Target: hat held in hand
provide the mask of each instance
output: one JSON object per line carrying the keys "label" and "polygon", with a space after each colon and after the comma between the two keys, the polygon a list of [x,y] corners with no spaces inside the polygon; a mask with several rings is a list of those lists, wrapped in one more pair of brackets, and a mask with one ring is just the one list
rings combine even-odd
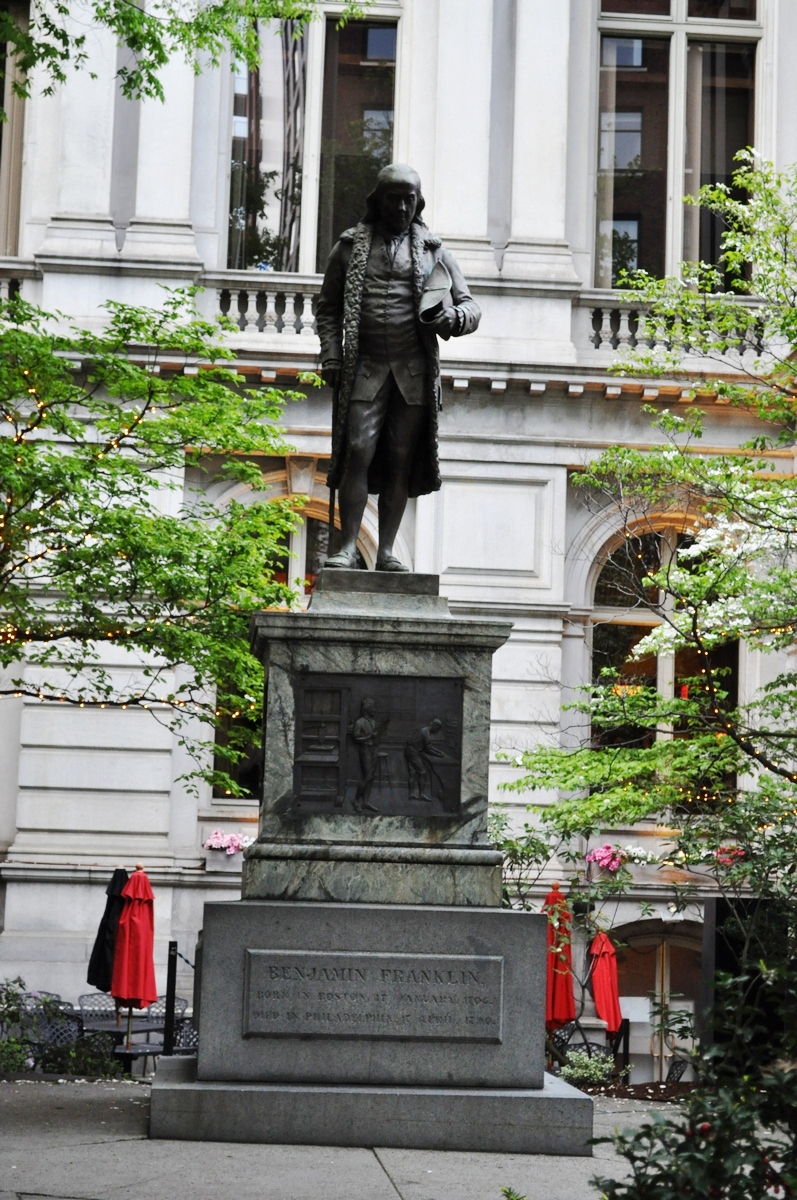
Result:
{"label": "hat held in hand", "polygon": [[452,287],[452,280],[448,270],[442,261],[438,261],[434,266],[427,279],[422,293],[419,305],[419,317],[422,323],[431,323],[442,314],[446,305],[446,299]]}

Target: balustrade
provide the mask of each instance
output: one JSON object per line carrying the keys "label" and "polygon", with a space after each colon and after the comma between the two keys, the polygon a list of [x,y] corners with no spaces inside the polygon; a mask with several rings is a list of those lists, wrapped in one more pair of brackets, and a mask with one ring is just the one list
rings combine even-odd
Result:
{"label": "balustrade", "polygon": [[656,343],[651,338],[644,312],[630,304],[613,304],[610,300],[596,307],[587,301],[589,315],[588,340],[595,349],[605,349],[616,350],[624,347],[637,348],[653,347]]}
{"label": "balustrade", "polygon": [[203,280],[205,287],[216,291],[216,311],[230,318],[243,333],[252,334],[281,335],[287,337],[307,337],[315,334],[315,311],[322,280],[321,276],[304,276],[292,273],[260,272],[228,272],[207,273]]}

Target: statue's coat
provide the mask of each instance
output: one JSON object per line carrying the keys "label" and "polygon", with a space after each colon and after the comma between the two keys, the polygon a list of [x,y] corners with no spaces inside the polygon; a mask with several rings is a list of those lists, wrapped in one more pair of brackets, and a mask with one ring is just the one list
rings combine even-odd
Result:
{"label": "statue's coat", "polygon": [[[365,277],[374,230],[372,223],[361,222],[343,233],[330,254],[317,307],[317,326],[321,344],[321,361],[324,366],[343,365],[337,418],[332,439],[332,455],[327,480],[329,487],[340,487],[345,459],[345,436],[349,404],[360,354],[359,337],[360,318]],[[470,293],[456,260],[442,245],[441,240],[416,218],[410,228],[415,307],[417,316],[425,282],[438,261],[445,263],[452,280],[452,303],[460,315],[455,336],[471,333],[479,326],[480,310]],[[426,358],[426,392],[429,420],[426,433],[420,440],[410,471],[409,496],[414,497],[438,490],[441,485],[438,452],[438,413],[441,407],[441,389],[437,335],[418,321],[418,338]],[[368,492],[376,495],[384,487],[386,463],[378,448],[368,475]]]}

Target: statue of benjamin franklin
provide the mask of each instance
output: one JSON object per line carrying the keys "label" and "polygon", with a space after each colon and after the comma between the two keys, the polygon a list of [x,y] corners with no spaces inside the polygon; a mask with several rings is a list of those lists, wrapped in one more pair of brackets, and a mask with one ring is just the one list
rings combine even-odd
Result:
{"label": "statue of benjamin franklin", "polygon": [[324,377],[333,388],[341,386],[327,484],[338,489],[342,536],[341,548],[326,561],[327,568],[353,568],[356,564],[356,543],[368,494],[379,494],[379,539],[376,570],[408,571],[392,551],[407,499],[440,489],[437,443],[437,422],[441,393],[437,339],[468,334],[477,328],[481,315],[454,258],[421,220],[424,204],[419,176],[407,165],[393,164],[380,171],[375,187],[366,200],[366,214],[356,226],[342,233],[329,258],[318,303],[317,320]]}

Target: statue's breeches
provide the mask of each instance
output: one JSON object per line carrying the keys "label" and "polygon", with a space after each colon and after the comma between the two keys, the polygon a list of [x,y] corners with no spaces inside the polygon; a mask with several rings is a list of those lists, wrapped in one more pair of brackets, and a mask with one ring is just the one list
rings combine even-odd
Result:
{"label": "statue's breeches", "polygon": [[361,468],[369,468],[379,447],[381,456],[396,470],[403,474],[407,470],[418,441],[427,425],[428,415],[426,408],[406,403],[392,375],[388,375],[372,402],[350,402],[348,413],[346,442],[349,461]]}

